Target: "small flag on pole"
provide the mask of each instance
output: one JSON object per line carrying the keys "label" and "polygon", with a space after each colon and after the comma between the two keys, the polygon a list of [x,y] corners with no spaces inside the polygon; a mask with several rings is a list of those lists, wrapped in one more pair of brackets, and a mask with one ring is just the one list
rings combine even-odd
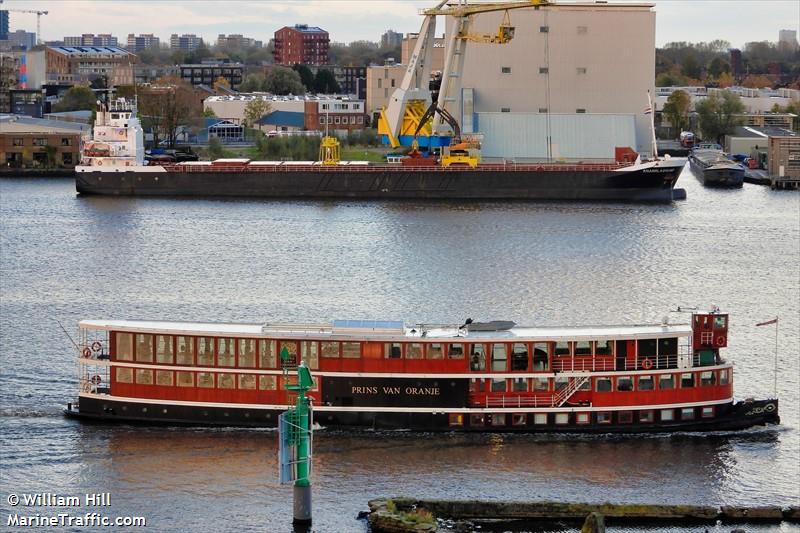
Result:
{"label": "small flag on pole", "polygon": [[760,323],[757,323],[756,326],[764,326],[778,323],[778,317],[774,318],[774,319]]}
{"label": "small flag on pole", "polygon": [[652,108],[653,107],[649,106],[644,109],[644,114],[647,115],[651,114],[652,112]]}

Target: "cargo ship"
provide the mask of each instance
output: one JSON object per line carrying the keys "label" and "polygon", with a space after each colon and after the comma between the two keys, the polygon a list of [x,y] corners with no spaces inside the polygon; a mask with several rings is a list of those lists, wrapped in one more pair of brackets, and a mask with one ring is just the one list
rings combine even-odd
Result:
{"label": "cargo ship", "polygon": [[133,423],[275,427],[280,413],[293,405],[298,365],[309,367],[315,381],[311,391],[315,421],[323,426],[431,431],[627,433],[732,430],[779,422],[777,399],[735,401],[733,393],[734,367],[721,353],[727,347],[729,316],[716,309],[706,312],[693,312],[690,323],[610,326],[566,327],[521,327],[506,321],[407,325],[397,321],[343,320],[317,324],[223,323],[122,320],[84,320],[79,323],[78,357],[79,387],[77,400],[68,404],[65,415],[89,421]]}
{"label": "cargo ship", "polygon": [[132,103],[123,99],[100,103],[92,138],[83,144],[81,163],[75,170],[77,192],[84,195],[229,197],[478,200],[582,200],[668,202],[685,197],[685,192],[675,186],[686,159],[669,157],[643,162],[631,148],[617,148],[614,160],[603,163],[591,162],[559,163],[473,163],[466,158],[464,162],[450,152],[440,157],[413,155],[400,157],[394,163],[374,164],[361,161],[342,161],[338,159],[338,147],[331,149],[324,144],[332,137],[323,138],[320,161],[252,161],[248,159],[226,159],[168,164],[145,161],[142,129]]}
{"label": "cargo ship", "polygon": [[705,186],[714,187],[742,188],[744,182],[745,168],[740,164],[727,158],[721,148],[717,144],[717,148],[699,148],[692,151],[689,155],[689,160],[693,173]]}

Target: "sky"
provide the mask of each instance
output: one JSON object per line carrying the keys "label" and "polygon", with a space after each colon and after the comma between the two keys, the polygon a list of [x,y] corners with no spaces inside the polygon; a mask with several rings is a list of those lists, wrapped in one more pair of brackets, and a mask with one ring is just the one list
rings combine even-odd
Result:
{"label": "sky", "polygon": [[[279,27],[301,23],[319,26],[329,32],[332,42],[350,42],[356,40],[378,41],[382,33],[388,29],[404,33],[419,31],[421,20],[417,9],[432,7],[436,0],[171,0],[3,0],[0,8],[49,11],[41,18],[43,40],[60,40],[65,36],[86,33],[111,33],[124,42],[128,33],[153,33],[166,42],[172,33],[195,33],[213,44],[218,34],[237,33],[267,42]],[[777,41],[779,29],[800,30],[800,0],[653,0],[656,12],[656,45],[661,46],[672,41],[696,42],[724,39],[737,48],[750,41]],[[36,31],[36,15],[11,12],[10,30]]]}

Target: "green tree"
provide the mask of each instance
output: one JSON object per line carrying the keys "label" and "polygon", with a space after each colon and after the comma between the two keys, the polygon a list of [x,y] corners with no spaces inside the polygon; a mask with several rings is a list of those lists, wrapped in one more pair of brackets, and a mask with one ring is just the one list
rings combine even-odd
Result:
{"label": "green tree", "polygon": [[203,111],[202,116],[206,118],[216,118],[217,116],[213,109],[209,107],[205,107]]}
{"label": "green tree", "polygon": [[289,68],[276,66],[272,68],[266,77],[263,89],[277,95],[285,95],[289,94],[300,95],[305,94],[305,89],[301,81],[300,76],[297,72]]}
{"label": "green tree", "polygon": [[330,94],[340,93],[341,89],[332,71],[325,69],[318,70],[314,80],[314,88],[317,93]]}
{"label": "green tree", "polygon": [[699,78],[701,73],[701,69],[699,64],[694,54],[690,53],[685,56],[683,61],[682,66],[683,73],[687,76],[691,78]]}
{"label": "green tree", "polygon": [[82,110],[94,110],[97,105],[97,100],[92,90],[88,88],[79,86],[74,86],[68,89],[60,101],[53,106],[54,111],[59,112]]}
{"label": "green tree", "polygon": [[689,94],[681,90],[676,90],[671,93],[666,102],[663,108],[663,113],[675,129],[676,134],[688,127],[689,119],[689,113],[691,102]]}
{"label": "green tree", "polygon": [[707,71],[710,76],[716,79],[720,77],[721,74],[730,72],[730,67],[729,63],[720,57],[715,57],[709,64]]}
{"label": "green tree", "polygon": [[258,73],[248,73],[244,78],[239,88],[239,92],[255,92],[264,90],[265,78],[264,74]]}
{"label": "green tree", "polygon": [[655,83],[657,87],[664,87],[685,86],[689,83],[686,77],[675,69],[659,74],[656,78]]}
{"label": "green tree", "polygon": [[728,91],[713,91],[705,100],[698,102],[695,106],[699,122],[699,126],[704,138],[713,139],[721,145],[724,135],[734,132],[736,126],[741,123],[741,119],[736,116],[744,112],[745,108],[739,96]]}
{"label": "green tree", "polygon": [[255,98],[247,103],[244,111],[245,125],[250,128],[254,127],[255,123],[265,115],[270,113],[271,109],[271,104],[268,102],[260,98]]}
{"label": "green tree", "polygon": [[297,64],[292,67],[293,70],[297,71],[300,76],[301,82],[305,87],[307,91],[315,91],[315,77],[309,67],[303,64]]}
{"label": "green tree", "polygon": [[208,152],[210,159],[218,159],[223,157],[224,153],[224,149],[221,141],[216,137],[211,137],[209,140],[209,147]]}

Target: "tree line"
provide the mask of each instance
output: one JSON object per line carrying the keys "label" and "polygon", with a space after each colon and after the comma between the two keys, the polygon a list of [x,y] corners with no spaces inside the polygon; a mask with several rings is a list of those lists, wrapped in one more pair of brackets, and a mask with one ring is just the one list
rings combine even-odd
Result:
{"label": "tree line", "polygon": [[266,72],[253,72],[246,74],[239,88],[240,92],[267,92],[278,95],[303,95],[307,92],[314,93],[332,94],[341,92],[341,88],[335,78],[333,72],[327,69],[318,69],[315,75],[307,65],[296,65],[291,68],[278,66],[274,66]]}

